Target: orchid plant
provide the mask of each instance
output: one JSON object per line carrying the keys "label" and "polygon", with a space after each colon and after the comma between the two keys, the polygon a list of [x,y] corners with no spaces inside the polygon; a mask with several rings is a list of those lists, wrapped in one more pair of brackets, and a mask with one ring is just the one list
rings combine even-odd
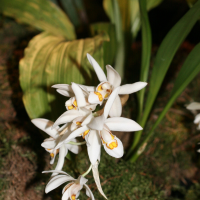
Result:
{"label": "orchid plant", "polygon": [[[41,118],[32,119],[32,123],[51,137],[46,139],[41,145],[45,150],[49,152],[51,157],[50,164],[53,164],[57,154],[59,154],[59,158],[55,170],[47,171],[52,174],[52,178],[47,185],[45,191],[46,193],[56,188],[66,181],[74,181],[64,187],[62,199],[65,200],[69,199],[74,200],[78,197],[83,185],[86,189],[86,194],[94,200],[93,194],[85,183],[88,181],[84,177],[93,169],[94,180],[101,194],[106,198],[106,197],[102,190],[98,175],[98,164],[100,163],[101,151],[101,146],[103,146],[105,151],[111,156],[117,158],[121,158],[124,154],[124,149],[121,140],[114,135],[111,131],[119,131],[130,132],[142,130],[142,127],[136,122],[127,118],[121,117],[122,111],[122,103],[121,105],[120,95],[125,94],[130,94],[138,91],[145,87],[148,83],[144,82],[139,82],[120,86],[121,78],[117,71],[109,65],[107,67],[107,79],[102,69],[91,55],[87,54],[88,59],[95,71],[99,80],[101,83],[97,86],[87,86],[74,83],[70,85],[66,84],[61,84],[53,85],[52,87],[57,88],[57,92],[65,96],[70,98],[65,104],[67,111],[62,114],[55,122]],[[86,145],[89,158],[91,165],[85,174],[80,175],[78,179],[74,179],[64,172],[62,170],[68,150],[76,154],[80,151],[80,145]],[[95,112],[95,109],[98,104],[103,105],[102,112]],[[80,142],[78,141],[77,137],[81,137],[86,141]],[[60,173],[65,175],[57,175]]]}
{"label": "orchid plant", "polygon": [[[124,159],[135,162],[145,149],[148,143],[149,138],[153,136],[154,131],[176,99],[197,74],[200,70],[200,44],[196,45],[186,59],[176,79],[168,101],[157,119],[150,129],[144,130],[157,96],[175,53],[200,17],[200,0],[196,2],[190,10],[176,23],[163,40],[159,48],[151,70],[150,63],[152,42],[150,25],[147,11],[158,5],[163,0],[122,0],[103,0],[103,7],[110,20],[110,23],[101,23],[91,24],[89,38],[77,39],[76,31],[82,26],[76,16],[87,16],[83,4],[73,9],[67,4],[72,1],[59,1],[58,5],[66,2],[62,6],[66,13],[55,4],[47,0],[2,0],[0,10],[4,14],[34,26],[43,31],[32,39],[25,52],[25,56],[20,62],[20,83],[24,94],[23,99],[27,112],[32,120],[33,124],[50,136],[41,145],[50,155],[50,164],[54,164],[57,153],[59,157],[55,169],[46,172],[53,174],[45,189],[47,193],[68,181],[72,181],[64,187],[62,200],[70,199],[74,200],[78,198],[80,190],[84,187],[86,191],[86,195],[94,199],[93,195],[86,184],[87,180],[85,177],[91,170],[99,192],[106,198],[100,183],[98,168],[101,156],[101,146],[111,157],[120,158],[124,155],[123,143],[110,131],[135,132],[133,141]],[[141,27],[142,33],[142,50],[140,76],[135,83],[122,85],[126,60],[130,60],[132,54],[127,50]],[[91,165],[86,172],[75,179],[62,170],[65,162],[65,158],[69,151],[78,155],[82,145],[86,145],[88,155]],[[121,117],[123,104],[122,97],[137,92],[138,111],[137,122],[127,118]],[[91,86],[94,81],[93,72],[95,72],[99,81],[99,85]],[[67,98],[65,104],[60,104],[58,93]],[[187,107],[191,110],[200,108],[198,103],[193,103]],[[51,113],[50,120],[38,117],[43,116],[47,113]],[[194,122],[200,125],[200,117],[198,113]],[[65,107],[66,111],[59,117],[61,110]],[[147,92],[145,93],[147,82],[149,83]],[[82,13],[77,14],[76,10],[81,10]],[[104,71],[104,64],[106,64],[106,73]],[[114,65],[115,69],[110,65]]]}

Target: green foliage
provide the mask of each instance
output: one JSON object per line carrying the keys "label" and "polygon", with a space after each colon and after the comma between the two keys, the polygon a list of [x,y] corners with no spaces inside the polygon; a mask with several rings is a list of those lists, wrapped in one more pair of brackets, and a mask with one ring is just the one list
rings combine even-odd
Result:
{"label": "green foliage", "polygon": [[[155,129],[161,121],[169,109],[173,104],[176,99],[183,91],[186,87],[195,77],[200,71],[200,57],[198,56],[200,51],[200,42],[199,44],[195,46],[195,47],[189,55],[183,65],[180,71],[176,80],[175,81],[173,89],[170,97],[166,105],[156,121],[148,134],[144,141],[143,141],[141,146],[147,142],[154,132]],[[133,156],[131,160],[134,161],[135,161],[140,154],[138,153]]]}
{"label": "green foliage", "polygon": [[180,45],[189,33],[199,18],[200,16],[200,1],[198,1],[194,6],[194,7],[189,10],[176,24],[170,31],[164,39],[160,46],[156,56],[151,76],[149,85],[150,85],[143,117],[141,121],[141,125],[144,126],[145,123],[151,110],[153,104],[160,88],[168,69],[175,54]]}
{"label": "green foliage", "polygon": [[96,24],[92,24],[91,27],[90,26],[92,36],[99,34],[104,31],[109,35],[110,40],[109,42],[105,42],[103,43],[104,55],[104,63],[112,65],[113,64],[116,53],[117,43],[116,37],[115,26],[113,24],[109,23],[94,23]]}
{"label": "green foliage", "polygon": [[[176,24],[170,31],[164,39],[160,46],[156,56],[153,68],[151,75],[149,86],[149,89],[144,112],[142,118],[138,121],[142,127],[144,127],[157,95],[165,76],[173,58],[176,52],[180,45],[183,41],[199,18],[200,16],[200,1],[198,1]],[[143,131],[138,131],[140,132],[136,132],[136,139],[132,145],[130,150],[129,153],[136,147],[140,139],[142,132]],[[182,83],[185,81],[184,88],[180,89],[183,90],[192,79],[189,79],[189,82],[181,79]],[[136,158],[137,158],[139,154],[135,154],[132,159],[133,162]],[[171,107],[172,103],[169,103],[168,107],[166,111]],[[198,73],[198,69],[196,72],[195,70],[195,74],[193,77]],[[162,115],[161,113],[160,119],[162,119]],[[193,67],[198,68],[196,65]],[[158,125],[156,123],[155,127]],[[174,96],[176,99],[177,97]],[[173,101],[174,102],[175,98]]]}
{"label": "green foliage", "polygon": [[[100,66],[104,66],[103,57],[103,42],[109,40],[108,36],[104,34],[99,35],[92,38],[76,40],[67,42],[63,39],[44,32],[33,38],[30,42],[28,47],[25,51],[25,57],[20,62],[20,82],[23,92],[24,92],[23,101],[30,118],[46,117],[55,120],[64,111],[64,100],[61,95],[57,95],[56,90],[50,87],[54,84],[64,83],[69,84],[72,82],[89,85],[92,84],[92,77],[93,69],[86,57],[86,53],[90,53],[98,62]],[[50,112],[53,116],[48,116]]]}
{"label": "green foliage", "polygon": [[[140,81],[142,81],[147,82],[149,69],[150,65],[151,49],[152,44],[151,43],[152,38],[151,37],[151,31],[148,17],[146,0],[139,0],[140,10],[141,15],[142,33],[142,58],[140,76]],[[144,100],[145,88],[138,92],[139,111],[138,115],[138,119],[140,118],[143,110],[143,104]],[[136,139],[135,140],[136,142]]]}
{"label": "green foliage", "polygon": [[[117,0],[117,1],[119,5],[121,17],[122,28],[124,32],[129,32],[131,31],[133,37],[137,37],[136,36],[140,28],[140,15],[139,0],[126,0],[120,1],[122,0]],[[115,9],[114,11],[113,7],[114,9],[115,0],[104,0],[103,2],[104,8],[112,23],[117,24],[120,22],[116,19]],[[163,1],[161,0],[148,0],[147,3],[147,9],[148,11],[160,4]]]}
{"label": "green foliage", "polygon": [[67,16],[66,16],[62,10],[58,8],[55,4],[48,0],[28,0],[30,1],[24,0],[1,0],[1,5],[0,9],[4,14],[8,16],[13,17],[21,22],[23,22],[33,26],[41,30],[47,31],[48,32],[56,36],[60,36],[65,38],[68,40],[72,40],[76,38],[74,28]]}

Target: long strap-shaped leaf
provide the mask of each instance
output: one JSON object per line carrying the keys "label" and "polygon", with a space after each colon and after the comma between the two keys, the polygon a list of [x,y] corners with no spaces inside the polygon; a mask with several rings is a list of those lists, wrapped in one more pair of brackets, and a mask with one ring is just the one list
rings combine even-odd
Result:
{"label": "long strap-shaped leaf", "polygon": [[[164,39],[157,53],[151,76],[149,85],[150,85],[146,102],[145,110],[143,115],[140,121],[139,122],[142,127],[144,127],[147,119],[151,110],[156,97],[163,81],[167,71],[174,56],[177,50],[192,28],[199,18],[200,16],[200,0],[179,20],[179,21],[170,31]],[[135,133],[136,137],[139,142],[140,136],[141,138],[142,131],[140,131]],[[136,144],[137,143],[134,143],[131,148],[131,150],[135,148]]]}
{"label": "long strap-shaped leaf", "polygon": [[[186,87],[194,78],[200,71],[200,42],[199,44],[195,46],[195,47],[189,55],[183,65],[174,84],[174,85],[171,96],[167,104],[158,118],[154,124],[152,128],[143,142],[142,141],[141,147],[147,146],[146,145],[146,144],[149,139],[154,133],[155,128],[156,128],[163,118],[169,109],[173,104],[176,99],[182,92]],[[139,156],[142,152],[140,148],[136,153],[131,159],[131,161],[135,161]],[[144,152],[144,148],[142,149]]]}
{"label": "long strap-shaped leaf", "polygon": [[182,43],[192,28],[199,18],[200,16],[200,1],[198,1],[194,6],[194,7],[189,10],[169,32],[163,41],[158,51],[153,68],[153,69],[149,84],[150,86],[146,103],[145,111],[141,123],[142,127],[144,125],[147,119],[153,104],[160,88],[165,76],[167,71],[174,56],[181,43]]}
{"label": "long strap-shaped leaf", "polygon": [[74,28],[68,17],[66,15],[62,10],[49,0],[1,0],[0,11],[2,11],[5,15],[16,18],[16,19],[20,21],[36,27],[38,29],[47,31],[53,35],[65,37],[68,40],[72,40],[76,38]]}
{"label": "long strap-shaped leaf", "polygon": [[[140,81],[146,82],[148,78],[149,67],[150,65],[151,47],[152,45],[151,39],[152,41],[151,35],[151,31],[148,16],[147,9],[146,0],[139,0],[141,17],[142,31],[142,59],[140,77]],[[139,111],[138,118],[140,118],[143,110],[143,104],[144,98],[145,88],[138,92],[139,106]]]}

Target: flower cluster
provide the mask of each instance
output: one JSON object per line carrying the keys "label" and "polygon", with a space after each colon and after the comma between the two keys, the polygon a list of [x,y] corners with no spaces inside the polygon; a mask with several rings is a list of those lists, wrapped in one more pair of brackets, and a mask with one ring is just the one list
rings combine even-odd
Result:
{"label": "flower cluster", "polygon": [[[58,161],[55,170],[46,171],[52,173],[52,178],[47,185],[45,192],[47,193],[56,188],[65,182],[72,181],[64,187],[62,199],[65,200],[69,199],[74,200],[78,198],[81,188],[86,187],[86,193],[90,198],[94,199],[93,195],[87,185],[86,186],[87,179],[84,178],[89,172],[92,169],[95,181],[101,194],[105,197],[100,185],[98,174],[98,163],[100,162],[101,152],[101,146],[103,146],[105,151],[111,156],[117,158],[122,157],[124,153],[123,144],[111,131],[122,131],[127,132],[134,131],[138,131],[143,128],[133,120],[121,117],[122,107],[120,95],[129,94],[139,91],[148,84],[144,82],[137,82],[132,84],[128,84],[120,86],[121,82],[121,78],[116,70],[115,70],[109,65],[106,66],[107,72],[107,77],[99,65],[91,55],[87,54],[87,58],[94,69],[100,82],[97,87],[91,86],[87,86],[74,83],[70,85],[66,84],[61,84],[53,85],[52,87],[57,89],[57,92],[69,98],[65,104],[67,111],[62,114],[55,122],[45,119],[40,118],[32,120],[33,124],[46,133],[51,136],[43,141],[42,145],[50,154],[51,159],[50,163],[53,164],[57,154],[59,154]],[[86,143],[89,159],[92,165],[85,174],[79,176],[77,180],[60,170],[62,170],[68,150],[76,154],[80,151],[80,145],[82,145]],[[105,105],[100,112],[95,112],[96,106],[99,105]],[[78,137],[82,137],[85,141],[80,143],[77,139]]]}

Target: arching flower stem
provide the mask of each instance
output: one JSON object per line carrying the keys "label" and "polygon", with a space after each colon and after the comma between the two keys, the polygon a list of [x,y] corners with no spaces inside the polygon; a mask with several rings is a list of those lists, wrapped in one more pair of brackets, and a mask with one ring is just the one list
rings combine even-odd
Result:
{"label": "arching flower stem", "polygon": [[92,168],[92,164],[91,164],[87,171],[83,174],[82,173],[82,177],[84,177],[90,172]]}

